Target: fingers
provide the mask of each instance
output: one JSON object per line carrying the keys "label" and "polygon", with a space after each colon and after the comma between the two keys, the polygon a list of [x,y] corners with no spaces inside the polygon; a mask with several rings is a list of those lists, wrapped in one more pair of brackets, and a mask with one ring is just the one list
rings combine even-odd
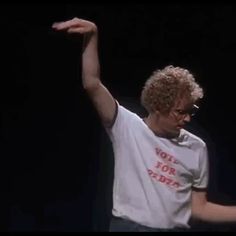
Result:
{"label": "fingers", "polygon": [[70,28],[66,30],[68,31],[66,32],[71,33],[82,33],[80,34],[86,33],[85,29],[83,28]]}
{"label": "fingers", "polygon": [[73,26],[71,22],[72,21],[65,21],[67,22],[62,22],[54,23],[52,26],[53,29],[58,30],[65,30],[71,27],[72,26]]}
{"label": "fingers", "polygon": [[56,28],[63,22],[55,22],[54,24],[53,22],[52,28]]}
{"label": "fingers", "polygon": [[82,24],[80,24],[84,21],[83,20],[76,18],[72,18],[74,19],[62,22],[55,22],[52,26],[53,29],[58,30],[66,30],[72,27],[73,27],[73,28],[82,26]]}
{"label": "fingers", "polygon": [[69,33],[81,33],[79,34],[93,33],[97,32],[97,28],[95,24],[92,22],[77,18],[72,18],[74,19],[62,22],[55,22],[52,26],[53,29],[55,30],[62,31],[66,31]]}

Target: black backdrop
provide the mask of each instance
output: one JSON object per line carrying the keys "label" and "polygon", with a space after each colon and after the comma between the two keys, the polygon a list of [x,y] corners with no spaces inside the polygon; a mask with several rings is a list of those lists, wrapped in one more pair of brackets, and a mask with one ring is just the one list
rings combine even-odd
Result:
{"label": "black backdrop", "polygon": [[[103,82],[111,91],[115,97],[122,99],[127,98],[131,99],[131,109],[137,109],[140,92],[144,82],[154,69],[170,64],[182,66],[191,70],[205,90],[206,96],[195,119],[196,125],[191,128],[208,141],[210,151],[211,171],[211,180],[209,188],[209,199],[226,204],[236,204],[236,192],[234,187],[236,164],[234,153],[234,101],[235,89],[233,84],[235,77],[236,6],[232,4],[137,4],[48,4],[0,4],[1,34],[0,40],[1,56],[0,102],[1,106],[1,197],[1,222],[3,231],[35,231],[39,230],[66,231],[93,231],[106,230],[111,205],[112,159],[108,141],[93,107],[81,87],[80,72],[81,39],[54,32],[50,28],[53,22],[69,19],[75,16],[95,21],[100,29],[99,45]],[[234,230],[233,225],[228,226],[222,225],[223,230]]]}

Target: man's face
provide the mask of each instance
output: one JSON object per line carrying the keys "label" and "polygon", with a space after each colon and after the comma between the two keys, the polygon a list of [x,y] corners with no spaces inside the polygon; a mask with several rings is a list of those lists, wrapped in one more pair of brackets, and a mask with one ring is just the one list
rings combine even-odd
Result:
{"label": "man's face", "polygon": [[184,127],[186,123],[190,122],[192,116],[195,109],[199,108],[190,101],[187,97],[183,97],[177,101],[169,113],[165,114],[159,114],[158,125],[162,130],[165,135],[172,137],[176,137],[179,135],[181,128],[183,128]]}

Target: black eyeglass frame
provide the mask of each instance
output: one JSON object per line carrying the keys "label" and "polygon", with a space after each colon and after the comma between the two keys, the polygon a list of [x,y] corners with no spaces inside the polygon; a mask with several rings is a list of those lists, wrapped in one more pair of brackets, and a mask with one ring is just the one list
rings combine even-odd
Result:
{"label": "black eyeglass frame", "polygon": [[192,117],[195,116],[196,113],[199,109],[199,105],[198,107],[195,103],[192,108],[187,110],[183,110],[177,109],[173,111],[175,112],[180,116],[186,116],[187,114]]}

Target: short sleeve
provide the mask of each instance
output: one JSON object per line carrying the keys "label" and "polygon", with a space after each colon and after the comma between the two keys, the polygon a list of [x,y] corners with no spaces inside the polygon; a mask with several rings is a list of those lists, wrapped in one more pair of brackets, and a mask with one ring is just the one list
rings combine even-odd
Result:
{"label": "short sleeve", "polygon": [[207,148],[205,143],[204,145],[201,149],[199,153],[199,160],[198,171],[195,172],[193,183],[193,189],[197,191],[197,190],[202,191],[200,190],[204,190],[207,188],[209,177],[209,168],[208,157],[208,153]]}
{"label": "short sleeve", "polygon": [[116,101],[116,112],[112,126],[108,128],[106,128],[106,130],[111,140],[112,141],[116,141],[114,140],[119,139],[125,136],[125,133],[127,133],[127,130],[132,127],[134,119],[137,115],[129,110],[122,106]]}

